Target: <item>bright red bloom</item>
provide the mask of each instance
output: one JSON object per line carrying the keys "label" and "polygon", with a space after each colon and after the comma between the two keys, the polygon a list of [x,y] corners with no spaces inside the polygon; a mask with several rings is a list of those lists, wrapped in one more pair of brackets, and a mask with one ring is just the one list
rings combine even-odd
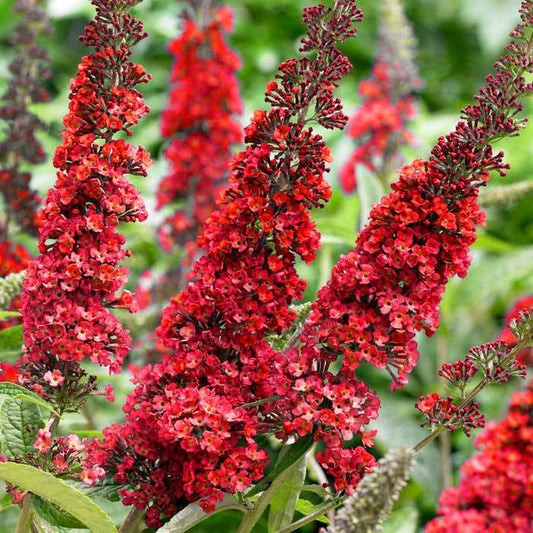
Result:
{"label": "bright red bloom", "polygon": [[170,174],[161,181],[157,194],[158,209],[168,204],[185,201],[188,205],[181,207],[166,219],[159,231],[160,244],[168,251],[176,245],[187,245],[188,258],[194,257],[196,249],[195,242],[202,225],[215,206],[215,202],[228,174],[232,146],[242,140],[241,126],[234,116],[242,112],[242,108],[236,72],[240,67],[240,59],[226,44],[225,35],[232,28],[232,12],[228,6],[208,9],[201,3],[192,2],[191,10],[185,11],[182,34],[170,43],[169,49],[175,58],[170,80],[174,84],[170,93],[167,109],[162,113],[161,135],[171,140],[164,153],[170,164]]}
{"label": "bright red bloom", "polygon": [[[199,242],[206,254],[194,264],[187,289],[173,298],[163,314],[157,337],[172,351],[158,364],[140,371],[135,375],[136,389],[126,402],[126,425],[109,428],[103,443],[94,446],[88,466],[97,464],[111,470],[116,481],[130,486],[122,491],[125,504],[147,509],[147,524],[157,527],[162,515],[168,518],[188,502],[198,500],[205,510],[211,510],[224,492],[241,492],[263,476],[268,457],[254,440],[258,434],[279,427],[280,418],[244,405],[270,396],[285,372],[284,355],[273,350],[265,339],[268,334],[279,333],[291,326],[296,314],[288,305],[302,296],[305,285],[293,267],[297,255],[309,262],[314,259],[320,238],[310,217],[310,208],[323,205],[331,193],[324,177],[331,156],[322,138],[307,126],[306,110],[326,128],[341,128],[347,123],[339,100],[332,95],[339,81],[351,66],[334,44],[354,35],[353,23],[362,17],[352,0],[339,0],[335,11],[323,6],[305,9],[304,20],[309,29],[301,50],[314,54],[282,63],[276,81],[267,84],[266,100],[274,106],[270,111],[258,110],[245,131],[247,147],[232,160],[229,188],[219,198],[218,207],[207,220]],[[374,400],[366,400],[366,385],[343,388],[343,383],[335,383],[328,389],[334,418],[342,405],[351,404],[352,426],[362,427],[372,415]],[[375,461],[362,448],[358,451],[333,451],[354,468],[349,483],[356,483],[357,477]],[[316,420],[312,388],[307,396],[309,408],[301,402],[302,422],[295,431],[309,431]],[[354,406],[351,396],[355,391],[363,400]],[[323,458],[327,464],[333,455],[327,451]],[[142,472],[137,465],[148,465]]]}
{"label": "bright red bloom", "polygon": [[357,185],[358,167],[363,166],[375,173],[385,182],[398,167],[402,160],[399,150],[404,145],[414,144],[414,138],[408,127],[408,123],[416,113],[415,98],[412,93],[423,86],[414,61],[415,49],[415,42],[409,22],[405,16],[399,2],[391,1],[382,3],[377,56],[372,71],[371,77],[360,83],[359,92],[362,102],[351,118],[347,132],[348,136],[356,141],[356,147],[349,159],[340,170],[339,181],[345,192],[349,193],[354,191]]}
{"label": "bright red bloom", "polygon": [[[464,109],[464,118],[452,133],[440,139],[428,162],[416,161],[402,169],[398,181],[392,185],[392,192],[371,210],[368,224],[358,236],[356,247],[338,262],[327,285],[319,291],[301,335],[302,345],[289,351],[284,359],[276,360],[280,376],[275,375],[272,390],[283,398],[268,407],[283,419],[283,430],[277,434],[283,438],[291,434],[302,436],[316,429],[315,423],[324,420],[314,436],[335,449],[378,414],[379,401],[355,375],[362,360],[387,371],[393,379],[392,389],[404,386],[419,357],[415,334],[422,329],[431,336],[439,325],[439,305],[448,279],[456,275],[464,277],[470,264],[469,249],[476,239],[476,224],[484,223],[484,215],[477,206],[478,188],[487,182],[491,169],[504,174],[503,153],[493,155],[490,143],[502,136],[515,135],[521,123],[517,115],[522,108],[519,98],[533,89],[525,80],[525,73],[533,71],[533,59],[528,45],[533,25],[533,4],[526,0],[521,9],[523,23],[512,32],[514,40],[507,48],[509,53],[496,64],[496,74],[487,77],[487,84],[476,97],[477,103]],[[466,421],[466,431],[483,423],[474,404],[458,415]],[[494,379],[505,379],[508,374],[506,368],[496,365]],[[333,390],[336,410],[334,417],[329,413]],[[347,485],[352,474],[348,468],[343,474]],[[337,471],[335,484],[342,484]],[[338,399],[337,387],[344,392]]]}
{"label": "bright red bloom", "polygon": [[118,264],[128,253],[122,247],[126,239],[117,231],[118,222],[144,220],[147,215],[143,203],[134,187],[126,179],[127,174],[144,176],[151,159],[145,150],[113,138],[119,131],[128,132],[148,110],[135,86],[149,79],[143,68],[130,62],[130,47],[145,37],[141,23],[125,12],[139,0],[91,0],[97,11],[96,17],[86,28],[82,41],[97,50],[83,58],[76,77],[71,84],[69,112],[64,119],[63,143],[55,150],[54,165],[59,169],[55,186],[49,191],[39,216],[39,247],[41,254],[28,268],[21,299],[24,319],[25,347],[24,362],[30,367],[38,362],[50,365],[49,370],[59,361],[80,361],[87,358],[118,373],[130,343],[129,335],[109,311],[108,307],[126,307],[133,311],[134,303],[127,291],[117,295],[125,281],[126,270]]}
{"label": "bright red bloom", "polygon": [[533,382],[530,382],[528,389],[513,395],[508,413],[502,421],[488,423],[486,430],[474,441],[479,452],[461,467],[461,479],[458,486],[446,489],[441,495],[438,516],[426,526],[426,533],[476,533],[480,532],[501,533],[507,532],[530,533],[533,513],[533,421],[531,414],[533,407]]}

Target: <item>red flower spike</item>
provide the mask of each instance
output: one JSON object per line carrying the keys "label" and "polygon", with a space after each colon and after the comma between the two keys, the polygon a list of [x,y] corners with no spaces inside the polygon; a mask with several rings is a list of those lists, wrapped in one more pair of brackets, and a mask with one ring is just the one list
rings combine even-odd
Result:
{"label": "red flower spike", "polygon": [[150,159],[146,151],[114,137],[118,131],[128,132],[148,111],[141,95],[135,87],[149,79],[143,68],[130,62],[130,48],[145,37],[141,23],[127,13],[128,8],[136,4],[138,0],[91,0],[96,9],[96,18],[87,25],[81,40],[96,50],[83,58],[76,77],[71,83],[69,112],[64,119],[63,143],[55,151],[54,164],[58,170],[55,186],[48,192],[39,216],[39,247],[41,254],[28,268],[21,297],[24,320],[25,349],[23,363],[33,380],[42,380],[42,375],[32,373],[43,367],[52,372],[56,367],[67,379],[73,370],[64,371],[60,362],[75,362],[86,359],[109,368],[111,372],[118,372],[130,343],[129,335],[107,308],[125,300],[117,294],[125,282],[126,270],[118,265],[127,253],[122,247],[126,239],[116,230],[120,221],[143,221],[147,215],[143,203],[134,187],[126,179],[127,174],[145,176]]}
{"label": "red flower spike", "polygon": [[215,202],[224,184],[228,173],[232,146],[240,142],[242,138],[241,126],[235,116],[242,112],[243,105],[240,96],[236,72],[240,67],[240,58],[226,45],[225,36],[232,28],[232,10],[226,6],[207,9],[200,2],[190,1],[192,9],[184,11],[184,24],[182,34],[170,43],[169,49],[175,58],[170,80],[173,85],[170,93],[167,108],[162,114],[161,125],[161,135],[171,141],[164,152],[169,164],[169,174],[160,182],[157,194],[157,207],[161,208],[169,204],[186,201],[188,205],[166,218],[159,230],[160,245],[169,252],[175,245],[186,246],[189,262],[197,253],[196,240],[202,225],[215,206]]}
{"label": "red flower spike", "polygon": [[445,489],[440,498],[438,516],[426,526],[426,533],[476,533],[481,531],[530,533],[533,513],[533,485],[531,481],[533,474],[533,427],[531,413],[533,406],[533,382],[530,382],[528,389],[512,395],[509,412],[501,422],[490,422],[483,433],[477,437],[475,442],[478,452],[461,467],[461,478],[458,486]]}
{"label": "red flower spike", "polygon": [[507,47],[507,53],[495,65],[495,74],[487,76],[487,83],[476,96],[476,103],[463,110],[463,119],[452,133],[440,139],[428,162],[417,161],[403,168],[392,192],[371,211],[368,224],[359,235],[355,248],[339,261],[333,270],[331,280],[319,293],[302,336],[304,343],[302,350],[307,368],[343,357],[343,371],[353,372],[364,358],[379,368],[385,367],[393,378],[392,388],[402,387],[416,364],[418,353],[415,334],[423,328],[429,336],[437,329],[439,321],[438,307],[448,279],[456,275],[464,278],[470,263],[469,248],[476,239],[476,224],[483,224],[485,219],[477,204],[478,188],[485,184],[491,170],[503,173],[507,166],[503,161],[503,154],[493,154],[491,143],[498,138],[517,134],[524,121],[517,116],[523,107],[519,98],[532,92],[533,86],[525,81],[526,74],[533,71],[533,59],[529,46],[533,24],[533,4],[528,0],[522,3],[521,13],[522,21],[511,34],[514,40]]}
{"label": "red flower spike", "polygon": [[[294,269],[295,255],[312,262],[319,244],[319,236],[309,215],[310,208],[323,205],[331,194],[324,177],[331,156],[322,138],[308,127],[307,112],[326,128],[341,128],[347,123],[339,101],[332,94],[340,79],[351,67],[335,45],[356,33],[352,25],[362,17],[352,0],[338,0],[333,9],[322,6],[305,9],[303,18],[309,29],[301,50],[311,55],[283,62],[274,82],[267,85],[266,101],[274,106],[270,111],[258,110],[245,131],[246,149],[233,158],[228,189],[221,195],[217,208],[206,221],[199,243],[206,253],[194,264],[187,289],[173,298],[157,331],[159,340],[172,351],[157,365],[140,370],[135,377],[136,389],[126,402],[127,423],[107,429],[104,441],[93,445],[87,467],[101,466],[111,472],[117,482],[127,485],[121,492],[124,504],[147,508],[147,525],[158,527],[162,516],[170,517],[189,502],[197,500],[208,512],[225,493],[241,492],[263,477],[268,455],[255,444],[256,435],[273,429],[281,419],[258,414],[258,408],[241,408],[246,404],[270,397],[287,381],[283,355],[273,350],[264,338],[289,328],[297,315],[288,307],[292,301],[301,298],[305,285]],[[354,467],[346,483],[353,485],[375,460],[363,449],[342,451],[333,447],[326,453],[346,456],[346,463]],[[335,383],[329,391],[336,414],[354,392],[364,398],[366,386],[345,389]],[[365,399],[351,409],[360,428],[372,417],[373,401]],[[311,393],[307,414],[303,413],[297,431],[308,431],[314,425]]]}
{"label": "red flower spike", "polygon": [[407,124],[416,114],[416,99],[412,94],[423,86],[414,60],[416,44],[410,24],[403,12],[401,4],[398,0],[383,0],[380,4],[380,19],[378,49],[371,76],[360,83],[359,92],[362,102],[351,118],[346,134],[356,142],[356,147],[348,160],[342,167],[339,174],[339,181],[345,193],[351,193],[357,188],[358,168],[364,167],[373,172],[388,185],[391,173],[399,167],[403,160],[399,150],[402,146],[414,144],[414,137]]}

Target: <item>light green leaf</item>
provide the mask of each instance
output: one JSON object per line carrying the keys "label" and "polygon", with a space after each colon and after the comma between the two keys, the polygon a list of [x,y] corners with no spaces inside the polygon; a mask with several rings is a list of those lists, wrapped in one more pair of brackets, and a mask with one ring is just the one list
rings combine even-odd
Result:
{"label": "light green leaf", "polygon": [[299,461],[310,450],[314,443],[313,434],[309,434],[299,439],[292,445],[288,446],[287,451],[283,457],[279,459],[272,471],[249,491],[246,495],[247,499],[266,489],[276,478],[282,474],[295,463]]}
{"label": "light green leaf", "polygon": [[20,312],[12,311],[0,311],[0,321],[5,320],[16,317],[18,317],[22,316]]}
{"label": "light green leaf", "polygon": [[15,356],[18,356],[21,352],[23,341],[22,325],[18,325],[7,329],[0,330],[0,360],[9,360]]}
{"label": "light green leaf", "polygon": [[417,529],[419,513],[417,509],[413,507],[406,507],[393,512],[383,525],[383,533],[416,533]]}
{"label": "light green leaf", "polygon": [[[305,516],[307,516],[313,513],[319,509],[321,505],[315,505],[309,501],[304,499],[299,499],[296,503],[295,510]],[[328,524],[330,523],[325,515],[321,515],[320,517],[316,518],[316,520],[323,523]]]}
{"label": "light green leaf", "polygon": [[358,167],[357,193],[359,194],[361,208],[360,213],[360,227],[364,227],[367,223],[370,212],[373,206],[378,203],[385,193],[382,185],[377,178],[374,173],[367,169],[363,164]]}
{"label": "light green leaf", "polygon": [[23,400],[29,403],[35,404],[48,410],[58,416],[59,415],[52,405],[33,392],[17,384],[5,382],[0,382],[0,398],[3,396],[7,396]]}
{"label": "light green leaf", "polygon": [[37,514],[49,524],[53,526],[74,529],[85,529],[85,524],[81,522],[69,513],[61,509],[54,504],[35,495],[32,499],[33,507]]}
{"label": "light green leaf", "polygon": [[7,509],[13,506],[12,499],[10,494],[6,492],[6,493],[1,496],[0,499],[0,512],[2,512]]}
{"label": "light green leaf", "polygon": [[6,482],[24,489],[43,498],[56,505],[61,509],[70,514],[81,522],[94,533],[116,533],[117,529],[108,515],[97,505],[87,497],[51,474],[27,465],[6,462],[0,464],[0,478]]}
{"label": "light green leaf", "polygon": [[294,514],[296,502],[298,501],[305,478],[306,472],[306,458],[305,456],[300,459],[292,466],[284,484],[282,485],[270,503],[270,508],[268,518],[268,529],[269,533],[274,533],[290,525],[292,521]]}
{"label": "light green leaf", "polygon": [[158,533],[182,533],[187,531],[204,520],[208,517],[220,512],[228,510],[236,510],[244,513],[246,510],[234,496],[227,494],[222,501],[217,504],[214,512],[207,515],[197,503],[190,504],[178,513],[166,524],[156,531]]}
{"label": "light green leaf", "polygon": [[9,456],[22,456],[32,450],[32,445],[35,439],[35,431],[32,432],[31,428],[37,429],[41,424],[41,414],[37,406],[31,404],[20,398],[7,396],[0,407],[0,449]]}

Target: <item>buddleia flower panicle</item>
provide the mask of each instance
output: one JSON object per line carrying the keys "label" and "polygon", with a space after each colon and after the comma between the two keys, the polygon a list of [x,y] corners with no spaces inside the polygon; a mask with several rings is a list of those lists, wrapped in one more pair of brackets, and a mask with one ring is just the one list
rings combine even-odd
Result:
{"label": "buddleia flower panicle", "polygon": [[414,134],[409,130],[409,122],[416,114],[416,92],[422,89],[423,83],[419,75],[415,59],[416,55],[416,43],[410,23],[406,17],[400,0],[381,0],[379,12],[380,18],[378,44],[378,48],[371,76],[360,83],[359,92],[362,102],[351,117],[347,130],[347,136],[355,140],[356,146],[348,161],[342,167],[339,174],[339,181],[344,191],[348,193],[355,191],[361,167],[365,167],[376,175],[388,189],[393,174],[403,161],[400,151],[402,146],[415,144]]}
{"label": "buddleia flower panicle", "polygon": [[378,463],[376,468],[372,473],[365,476],[359,484],[355,492],[345,500],[343,504],[335,514],[335,523],[326,529],[324,533],[378,533],[383,530],[382,523],[390,514],[394,504],[398,499],[402,489],[407,485],[415,462],[413,450],[408,448],[390,450]]}
{"label": "buddleia flower panicle", "polygon": [[49,96],[44,86],[45,82],[51,75],[48,65],[49,58],[47,53],[39,44],[39,38],[51,31],[42,0],[15,0],[14,11],[20,15],[21,19],[14,28],[12,43],[16,51],[15,57],[9,66],[10,77],[7,89],[0,99],[0,118],[7,126],[4,138],[0,142],[0,193],[3,203],[3,211],[0,223],[0,240],[7,239],[9,235],[9,226],[14,223],[20,229],[36,236],[36,212],[39,201],[38,195],[30,186],[31,175],[27,166],[43,163],[46,156],[43,147],[36,134],[47,127],[31,109],[32,104],[48,102]]}
{"label": "buddleia flower panicle", "polygon": [[215,206],[216,199],[226,181],[229,171],[232,147],[242,141],[242,130],[237,117],[243,109],[236,72],[240,69],[241,61],[237,55],[227,44],[226,37],[232,31],[233,14],[229,6],[219,6],[215,1],[207,7],[202,3],[195,0],[189,0],[184,8],[182,33],[170,43],[169,50],[174,58],[170,80],[172,84],[166,108],[161,117],[161,136],[170,141],[164,152],[169,166],[168,173],[160,183],[157,192],[157,208],[169,206],[175,211],[165,219],[159,230],[159,239],[163,248],[169,252],[177,246],[186,246],[188,259],[193,259],[197,252],[196,241],[202,225]]}
{"label": "buddleia flower panicle", "polygon": [[[48,65],[48,54],[39,44],[40,37],[51,31],[42,0],[15,0],[14,10],[19,20],[15,26],[11,41],[16,51],[15,56],[8,68],[10,75],[6,91],[0,98],[0,121],[3,133],[0,143],[0,277],[25,270],[31,259],[30,253],[24,246],[13,242],[12,238],[19,230],[34,236],[37,232],[36,212],[39,201],[38,194],[31,187],[30,166],[44,162],[46,155],[37,134],[47,127],[31,109],[33,105],[48,102],[49,96],[44,86],[51,74]],[[0,330],[20,323],[19,317],[0,322]],[[9,306],[9,310],[19,310],[20,301],[16,297]]]}
{"label": "buddleia flower panicle", "polygon": [[[282,421],[282,430],[276,434],[283,439],[290,435],[304,436],[313,433],[315,439],[326,443],[326,448],[317,454],[317,459],[333,479],[333,485],[338,491],[353,490],[371,461],[363,448],[346,449],[343,444],[358,433],[365,443],[365,425],[378,415],[379,399],[357,377],[358,368],[364,361],[388,372],[392,379],[391,389],[404,387],[419,358],[415,335],[422,330],[432,336],[439,324],[439,305],[448,280],[454,276],[465,277],[470,263],[469,248],[476,240],[476,224],[482,224],[485,219],[477,204],[478,188],[488,180],[490,171],[504,172],[503,154],[492,155],[491,143],[502,137],[516,135],[523,124],[520,98],[532,91],[525,78],[533,69],[533,55],[528,45],[533,30],[533,3],[529,0],[522,3],[522,23],[512,32],[513,42],[507,46],[507,53],[495,65],[495,74],[487,76],[487,83],[476,96],[476,104],[464,109],[464,118],[452,133],[440,139],[428,161],[417,160],[403,168],[390,194],[372,209],[368,223],[358,236],[355,248],[342,257],[333,269],[330,281],[319,292],[303,329],[300,346],[288,351],[282,364],[283,370],[275,392],[283,398],[262,408],[272,410]],[[482,422],[474,406],[465,406],[468,425],[476,427]]]}
{"label": "buddleia flower panicle", "polygon": [[[136,87],[150,79],[143,67],[130,61],[131,47],[146,37],[141,22],[128,13],[129,8],[137,4],[137,0],[92,0],[97,15],[88,24],[80,40],[96,50],[83,57],[70,87],[68,114],[63,119],[62,144],[56,149],[53,164],[58,169],[55,185],[49,190],[39,215],[39,257],[28,266],[21,297],[24,333],[23,369],[26,386],[32,386],[68,406],[70,398],[62,393],[79,377],[78,364],[85,359],[108,368],[111,373],[120,371],[123,358],[129,349],[130,337],[108,308],[124,307],[134,312],[136,303],[128,291],[121,291],[128,271],[119,264],[130,253],[123,248],[126,239],[118,231],[119,223],[145,220],[147,213],[138,192],[128,180],[126,175],[145,176],[151,159],[143,147],[135,147],[118,136],[131,135],[133,126],[149,111]],[[43,375],[59,370],[66,380],[61,387],[51,387]],[[75,403],[84,386],[80,388],[74,396]]]}

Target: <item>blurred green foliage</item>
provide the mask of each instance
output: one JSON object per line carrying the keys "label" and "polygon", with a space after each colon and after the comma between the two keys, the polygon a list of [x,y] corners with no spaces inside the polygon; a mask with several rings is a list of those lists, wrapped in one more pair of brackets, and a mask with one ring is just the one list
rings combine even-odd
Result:
{"label": "blurred green foliage", "polygon": [[[391,394],[386,376],[366,367],[360,374],[378,391],[383,402],[382,416],[374,426],[379,429],[377,450],[382,453],[389,447],[413,444],[422,433],[413,405],[418,396],[441,387],[436,377],[439,363],[462,356],[469,347],[496,337],[505,311],[517,297],[533,290],[533,196],[528,196],[513,205],[489,210],[487,227],[480,230],[480,238],[474,248],[474,262],[468,278],[451,282],[442,305],[442,327],[431,340],[420,335],[421,361],[406,389]],[[425,157],[438,136],[446,133],[457,120],[460,108],[469,102],[503,48],[507,34],[516,21],[520,0],[405,0],[405,6],[419,44],[419,66],[426,85],[420,95],[420,115],[413,126],[420,144],[406,152],[406,158]],[[158,128],[159,115],[166,103],[171,60],[165,48],[178,31],[179,2],[164,0],[146,0],[136,9],[151,37],[138,46],[134,57],[154,78],[143,90],[152,112],[134,132],[133,142],[147,146],[156,162],[147,179],[138,184],[152,213],[147,224],[123,228],[134,253],[128,264],[132,271],[130,286],[147,267],[162,271],[177,258],[165,256],[158,248],[154,235],[160,216],[153,211],[155,189],[165,170]],[[235,11],[236,26],[230,42],[242,57],[243,67],[239,75],[246,108],[243,124],[254,108],[262,106],[264,86],[280,61],[294,55],[303,29],[300,20],[301,8],[314,2],[299,0],[228,0]],[[84,50],[78,39],[93,10],[88,0],[49,0],[48,7],[55,33],[43,41],[50,54],[53,76],[47,85],[53,100],[35,110],[50,127],[44,140],[48,154],[52,154],[62,128],[61,120],[66,110],[69,81]],[[353,245],[360,208],[358,196],[343,196],[338,187],[335,172],[351,151],[351,142],[341,134],[327,134],[335,160],[330,178],[335,194],[326,208],[315,215],[323,240],[323,249],[314,265],[298,265],[309,284],[305,299],[312,299],[318,288],[326,282],[334,262]],[[421,454],[413,477],[385,531],[416,531],[434,512],[443,477],[442,451],[436,443]],[[357,106],[357,83],[369,74],[377,39],[377,1],[359,0],[366,17],[355,40],[342,46],[356,67],[338,90],[349,113]],[[533,179],[530,163],[533,153],[533,128],[528,128],[521,137],[502,143],[512,167],[508,179],[494,178],[494,184]],[[101,375],[103,382],[112,382],[117,388],[117,401],[113,406],[97,399],[89,406],[95,427],[100,428],[121,418],[119,407],[130,387],[127,374],[112,377]],[[6,84],[8,62],[13,52],[8,39],[17,17],[11,12],[13,0],[0,0],[0,91]],[[507,396],[519,384],[514,383],[484,392],[480,400],[487,417],[499,417],[505,410]],[[456,433],[451,442],[452,476],[456,479],[458,466],[471,454],[473,442]],[[223,512],[194,531],[232,531],[237,517]],[[54,171],[50,162],[34,170],[35,184],[42,193],[53,183]],[[14,531],[15,512],[0,514],[0,533]],[[83,415],[71,415],[65,428],[82,432],[88,425]],[[125,513],[119,504],[105,504],[118,522]],[[35,250],[35,244],[22,235],[16,238]],[[266,523],[259,523],[257,532],[266,531]]]}

